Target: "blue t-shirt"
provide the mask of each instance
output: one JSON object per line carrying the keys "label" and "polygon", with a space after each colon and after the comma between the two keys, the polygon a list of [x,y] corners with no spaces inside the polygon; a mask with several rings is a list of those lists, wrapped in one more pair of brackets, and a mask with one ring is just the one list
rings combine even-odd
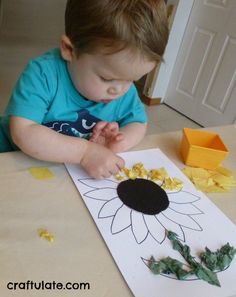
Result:
{"label": "blue t-shirt", "polygon": [[133,84],[125,94],[119,98],[109,103],[101,103],[90,101],[83,97],[75,88],[68,72],[66,61],[62,59],[59,49],[55,49],[31,61],[21,75],[16,85],[4,115],[1,119],[0,136],[0,152],[9,151],[19,149],[13,144],[9,130],[9,116],[13,115],[25,118],[46,126],[56,131],[67,135],[88,138],[97,122],[103,120],[110,122],[114,121],[118,123],[120,127],[133,122],[145,123],[147,121],[144,107],[140,100],[135,87]]}

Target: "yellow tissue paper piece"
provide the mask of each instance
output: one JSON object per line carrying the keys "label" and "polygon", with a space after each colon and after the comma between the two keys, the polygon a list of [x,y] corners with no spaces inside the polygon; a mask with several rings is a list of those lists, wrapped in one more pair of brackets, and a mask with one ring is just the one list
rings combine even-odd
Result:
{"label": "yellow tissue paper piece", "polygon": [[169,178],[169,175],[164,167],[162,167],[158,169],[153,169],[149,171],[148,176],[152,181],[162,181],[166,178]]}
{"label": "yellow tissue paper piece", "polygon": [[136,164],[130,169],[125,167],[121,170],[120,174],[118,174],[114,176],[116,180],[121,181],[128,179],[145,178],[154,182],[162,182],[161,187],[166,190],[180,190],[183,186],[183,182],[180,180],[176,178],[171,178],[165,168],[163,167],[156,169],[147,170],[141,162],[140,162]]}
{"label": "yellow tissue paper piece", "polygon": [[[141,163],[137,163],[130,169],[125,167],[121,170],[125,177],[130,179],[143,178],[147,176],[148,175],[148,171],[145,169],[143,164]],[[121,180],[121,176],[119,174],[118,179],[119,180]]]}
{"label": "yellow tissue paper piece", "polygon": [[115,179],[118,181],[122,181],[126,178],[125,177],[119,174],[117,174],[116,176],[115,174]]}
{"label": "yellow tissue paper piece", "polygon": [[131,169],[129,169],[125,167],[123,169],[122,167],[122,172],[125,176],[127,178],[132,179],[136,179],[138,177],[136,172],[135,172]]}
{"label": "yellow tissue paper piece", "polygon": [[42,238],[46,239],[47,241],[52,242],[54,241],[54,237],[48,230],[44,229],[38,229],[38,235]]}
{"label": "yellow tissue paper piece", "polygon": [[147,171],[142,163],[138,163],[134,165],[132,169],[135,173],[136,171],[137,176],[141,178],[143,178],[147,176],[148,175],[148,171]]}
{"label": "yellow tissue paper piece", "polygon": [[164,182],[161,187],[166,190],[178,190],[182,189],[183,185],[183,182],[177,178],[171,178],[169,177],[164,179]]}
{"label": "yellow tissue paper piece", "polygon": [[233,176],[233,172],[230,170],[224,167],[223,167],[219,166],[221,167],[216,168],[215,172],[216,170],[217,172],[222,174],[226,176]]}
{"label": "yellow tissue paper piece", "polygon": [[56,176],[46,167],[32,167],[28,169],[30,170],[29,171],[34,178],[41,180],[45,180],[54,178]]}
{"label": "yellow tissue paper piece", "polygon": [[197,189],[202,191],[205,192],[229,192],[232,188],[236,186],[236,180],[234,179],[233,172],[228,169],[223,167],[219,167],[214,170],[203,169],[203,168],[186,167],[182,170],[185,175],[194,183]]}

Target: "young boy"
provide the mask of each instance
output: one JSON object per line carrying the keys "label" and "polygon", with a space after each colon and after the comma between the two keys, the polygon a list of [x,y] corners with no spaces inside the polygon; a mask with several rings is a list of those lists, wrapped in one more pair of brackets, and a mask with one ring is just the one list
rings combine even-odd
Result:
{"label": "young boy", "polygon": [[6,110],[5,115],[1,120],[0,139],[0,151],[21,150],[31,156],[41,160],[66,163],[78,163],[93,177],[99,179],[105,178],[115,174],[124,166],[124,161],[115,153],[127,150],[138,143],[144,136],[146,128],[146,117],[144,109],[133,83],[152,70],[161,61],[168,37],[168,28],[164,0],[68,0],[65,15],[65,35],[61,36],[60,49],[55,49],[31,61],[26,68],[18,81]]}

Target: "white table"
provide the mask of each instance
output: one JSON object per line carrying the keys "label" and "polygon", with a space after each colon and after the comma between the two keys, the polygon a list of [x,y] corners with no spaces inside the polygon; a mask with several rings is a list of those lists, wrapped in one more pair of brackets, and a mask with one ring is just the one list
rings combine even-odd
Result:
{"label": "white table", "polygon": [[[15,296],[20,297],[37,296],[69,296],[124,297],[133,296],[121,275],[79,194],[63,165],[43,162],[35,160],[19,152],[0,154],[0,296],[6,297]],[[179,154],[179,147],[182,133],[180,131],[148,136],[134,150],[158,147],[180,168],[184,167]],[[70,290],[18,290],[13,292],[6,287],[9,282],[24,282],[28,280],[38,282],[42,281],[49,282],[88,282],[91,290],[76,291]],[[223,164],[232,170],[236,177],[236,125],[222,127],[208,128],[208,129],[219,133],[230,151],[229,155]],[[236,224],[236,188],[229,193],[209,194],[208,197]],[[40,181],[35,179],[29,174],[28,167],[47,166],[55,175],[54,180]],[[56,240],[51,244],[37,235],[37,230],[43,226],[54,234]]]}

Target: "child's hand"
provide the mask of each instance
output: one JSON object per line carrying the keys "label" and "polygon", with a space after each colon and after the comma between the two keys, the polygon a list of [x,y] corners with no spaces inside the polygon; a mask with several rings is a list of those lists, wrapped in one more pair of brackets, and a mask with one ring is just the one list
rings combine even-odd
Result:
{"label": "child's hand", "polygon": [[110,177],[111,175],[115,175],[124,167],[125,163],[123,159],[115,154],[109,149],[105,147],[98,144],[92,142],[88,142],[88,145],[86,150],[82,158],[80,163],[82,167],[86,170],[89,175],[97,179],[102,179]]}
{"label": "child's hand", "polygon": [[124,139],[124,135],[120,132],[119,131],[119,127],[118,123],[114,122],[109,123],[105,121],[101,121],[96,124],[96,125],[93,130],[92,137],[91,135],[90,141],[100,144],[108,148],[112,149],[116,143],[121,141]]}

